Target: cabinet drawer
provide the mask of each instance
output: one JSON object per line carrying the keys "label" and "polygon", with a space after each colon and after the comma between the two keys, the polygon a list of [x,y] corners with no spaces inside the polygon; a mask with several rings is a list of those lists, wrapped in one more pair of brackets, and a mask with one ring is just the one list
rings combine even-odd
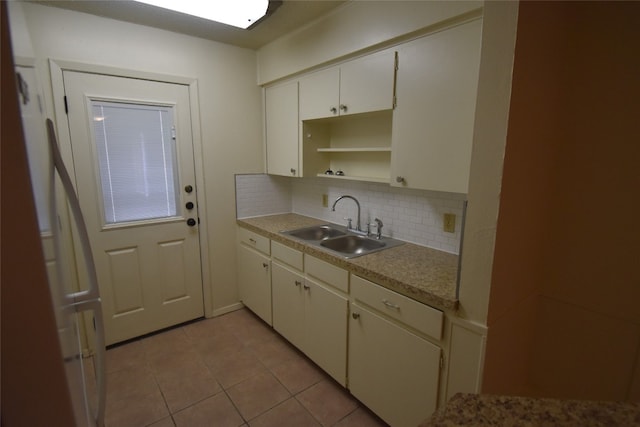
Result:
{"label": "cabinet drawer", "polygon": [[301,271],[303,270],[303,253],[295,249],[289,247],[277,242],[273,241],[271,244],[271,253],[273,258],[278,260]]}
{"label": "cabinet drawer", "polygon": [[309,275],[346,293],[348,292],[349,273],[345,270],[311,256],[305,254],[305,272]]}
{"label": "cabinet drawer", "polygon": [[407,325],[418,331],[438,340],[442,338],[443,317],[443,313],[439,310],[418,302],[352,274],[351,281],[351,295],[357,300],[377,310],[382,313]]}
{"label": "cabinet drawer", "polygon": [[238,227],[238,238],[240,242],[244,244],[268,255],[270,254],[270,240],[267,238],[256,233],[241,227]]}

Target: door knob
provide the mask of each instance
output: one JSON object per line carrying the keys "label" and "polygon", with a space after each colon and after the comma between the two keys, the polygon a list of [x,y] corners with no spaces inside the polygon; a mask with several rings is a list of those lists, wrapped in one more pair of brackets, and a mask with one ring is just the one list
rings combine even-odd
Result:
{"label": "door knob", "polygon": [[194,208],[194,206],[193,202],[187,202],[185,206],[186,208],[186,209],[190,210]]}
{"label": "door knob", "polygon": [[185,186],[184,190],[186,191],[184,192],[191,193],[193,191],[193,187],[191,185],[187,185],[188,186]]}
{"label": "door knob", "polygon": [[196,224],[196,220],[192,218],[189,218],[187,221],[187,225],[191,227],[195,226]]}

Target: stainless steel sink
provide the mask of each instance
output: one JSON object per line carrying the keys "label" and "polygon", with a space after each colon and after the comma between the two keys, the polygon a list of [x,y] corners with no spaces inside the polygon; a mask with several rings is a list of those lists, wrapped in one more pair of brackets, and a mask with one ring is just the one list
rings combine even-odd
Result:
{"label": "stainless steel sink", "polygon": [[345,236],[347,233],[331,226],[327,225],[320,225],[318,226],[313,226],[284,232],[285,234],[305,240],[320,241],[329,238],[340,236]]}
{"label": "stainless steel sink", "polygon": [[324,224],[320,225],[285,231],[280,232],[288,236],[303,240],[310,245],[322,248],[344,258],[352,258],[368,254],[393,247],[403,244],[401,241],[386,237],[379,239],[368,237],[336,225]]}
{"label": "stainless steel sink", "polygon": [[347,235],[323,241],[319,244],[322,246],[341,253],[350,255],[355,254],[362,254],[370,252],[377,249],[384,248],[386,245],[384,241],[376,240],[366,237],[358,235]]}

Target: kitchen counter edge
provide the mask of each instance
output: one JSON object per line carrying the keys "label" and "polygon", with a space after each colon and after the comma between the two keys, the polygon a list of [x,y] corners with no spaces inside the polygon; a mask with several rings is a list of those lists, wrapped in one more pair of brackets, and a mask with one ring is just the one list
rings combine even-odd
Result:
{"label": "kitchen counter edge", "polygon": [[290,213],[238,219],[237,225],[340,267],[414,300],[440,309],[454,311],[458,309],[459,302],[456,297],[456,282],[458,258],[456,255],[406,242],[400,246],[351,259],[346,259],[281,233],[283,231],[327,223],[326,221],[297,214]]}

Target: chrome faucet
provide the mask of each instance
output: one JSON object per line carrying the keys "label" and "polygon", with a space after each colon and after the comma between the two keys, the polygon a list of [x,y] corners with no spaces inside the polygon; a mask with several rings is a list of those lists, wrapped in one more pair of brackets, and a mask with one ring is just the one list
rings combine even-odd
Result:
{"label": "chrome faucet", "polygon": [[[335,211],[336,204],[341,200],[345,198],[347,198],[351,199],[356,203],[357,207],[356,231],[362,231],[361,229],[360,214],[361,209],[360,204],[356,198],[352,196],[348,195],[342,195],[336,199],[332,206],[332,211]],[[350,220],[349,219],[349,225],[350,224]],[[350,225],[349,226],[348,228],[351,228]]]}

